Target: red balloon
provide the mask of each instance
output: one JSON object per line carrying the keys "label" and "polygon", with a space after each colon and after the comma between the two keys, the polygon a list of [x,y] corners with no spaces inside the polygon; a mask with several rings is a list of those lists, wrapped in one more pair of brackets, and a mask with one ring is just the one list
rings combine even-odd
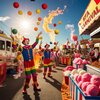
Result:
{"label": "red balloon", "polygon": [[54,45],[57,45],[57,42],[54,42]]}
{"label": "red balloon", "polygon": [[54,22],[54,27],[56,27],[56,24]]}
{"label": "red balloon", "polygon": [[45,11],[48,7],[49,6],[45,3],[44,4],[43,2],[42,7]]}
{"label": "red balloon", "polygon": [[18,2],[14,2],[13,5],[14,8],[18,8],[19,7],[19,3]]}
{"label": "red balloon", "polygon": [[76,41],[77,41],[78,37],[75,35],[73,35],[73,40]]}

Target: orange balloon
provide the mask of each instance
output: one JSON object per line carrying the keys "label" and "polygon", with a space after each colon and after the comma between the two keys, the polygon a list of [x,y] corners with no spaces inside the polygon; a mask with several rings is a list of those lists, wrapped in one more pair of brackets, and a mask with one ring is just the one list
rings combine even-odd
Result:
{"label": "orange balloon", "polygon": [[38,17],[38,21],[41,21],[43,19],[40,17]]}
{"label": "orange balloon", "polygon": [[33,29],[36,31],[39,29],[36,27]]}
{"label": "orange balloon", "polygon": [[33,12],[29,11],[26,13],[30,16],[33,14],[31,13]]}

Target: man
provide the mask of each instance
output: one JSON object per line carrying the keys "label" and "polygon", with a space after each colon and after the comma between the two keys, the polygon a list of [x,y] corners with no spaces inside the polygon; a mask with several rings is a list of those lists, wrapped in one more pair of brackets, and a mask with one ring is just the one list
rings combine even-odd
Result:
{"label": "man", "polygon": [[32,44],[34,45],[29,45],[30,40],[28,39],[30,38],[24,38],[22,42],[24,46],[22,48],[22,53],[24,61],[24,67],[25,71],[26,79],[23,90],[23,93],[27,93],[27,88],[29,88],[29,83],[31,79],[32,76],[33,81],[33,85],[34,91],[41,91],[41,89],[37,88],[38,86],[37,80],[37,76],[35,67],[33,57],[33,50],[38,43],[39,39],[39,36],[43,33],[40,32],[36,38],[36,42],[34,43]]}
{"label": "man", "polygon": [[45,79],[47,71],[47,68],[49,70],[48,73],[48,77],[52,76],[51,75],[52,68],[50,55],[51,51],[49,49],[50,45],[48,44],[46,44],[45,47],[43,59],[44,67],[44,71],[43,76],[44,74],[44,79]]}

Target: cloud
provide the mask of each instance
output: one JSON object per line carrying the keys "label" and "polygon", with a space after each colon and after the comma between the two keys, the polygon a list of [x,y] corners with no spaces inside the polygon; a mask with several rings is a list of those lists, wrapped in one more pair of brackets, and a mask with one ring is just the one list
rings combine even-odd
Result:
{"label": "cloud", "polygon": [[0,17],[0,21],[4,22],[5,21],[11,18],[8,16],[4,16],[6,17]]}
{"label": "cloud", "polygon": [[70,30],[71,32],[72,35],[75,31],[74,25],[72,24],[67,24],[65,27],[66,30]]}

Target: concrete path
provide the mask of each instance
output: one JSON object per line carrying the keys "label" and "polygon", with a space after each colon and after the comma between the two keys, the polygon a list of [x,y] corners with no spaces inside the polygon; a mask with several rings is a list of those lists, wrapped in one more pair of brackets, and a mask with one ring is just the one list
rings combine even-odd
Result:
{"label": "concrete path", "polygon": [[58,66],[57,68],[53,69],[52,74],[53,77],[52,78],[48,77],[45,79],[43,79],[43,73],[38,73],[38,79],[39,85],[41,88],[41,92],[34,92],[33,89],[32,84],[32,80],[30,83],[30,88],[28,90],[28,94],[27,95],[23,95],[22,92],[22,88],[20,89],[12,99],[13,100],[62,100],[61,93],[62,78],[63,77],[62,72],[63,67]]}

